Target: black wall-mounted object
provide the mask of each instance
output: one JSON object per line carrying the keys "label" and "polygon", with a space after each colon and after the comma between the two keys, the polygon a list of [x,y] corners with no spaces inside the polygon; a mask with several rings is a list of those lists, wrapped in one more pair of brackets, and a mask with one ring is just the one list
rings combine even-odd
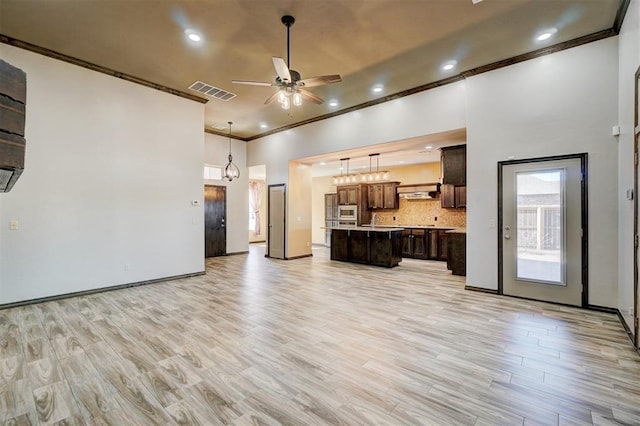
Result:
{"label": "black wall-mounted object", "polygon": [[26,73],[18,68],[0,60],[0,192],[9,192],[12,188],[24,169],[26,143],[25,138],[26,86]]}

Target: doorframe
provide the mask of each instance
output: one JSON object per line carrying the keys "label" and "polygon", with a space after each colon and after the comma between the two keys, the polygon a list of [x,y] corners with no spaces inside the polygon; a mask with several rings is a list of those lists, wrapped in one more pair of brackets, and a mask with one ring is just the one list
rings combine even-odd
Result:
{"label": "doorframe", "polygon": [[582,253],[581,264],[582,296],[582,307],[588,307],[588,201],[588,153],[579,153],[573,154],[502,161],[498,161],[498,218],[497,222],[498,230],[498,294],[503,295],[503,257],[504,253],[503,240],[503,204],[503,166],[507,166],[517,164],[538,163],[550,161],[580,159],[581,175],[581,225],[582,229],[581,248]]}
{"label": "doorframe", "polygon": [[638,285],[639,276],[638,269],[638,256],[639,250],[638,231],[638,211],[639,207],[638,200],[638,165],[640,130],[640,107],[639,103],[640,95],[640,66],[635,73],[634,106],[634,122],[633,135],[634,157],[634,183],[633,196],[634,200],[633,219],[634,223],[633,238],[634,244],[633,259],[633,281],[634,303],[633,309],[634,315],[633,323],[634,335],[632,340],[633,344],[637,350],[640,346],[640,339],[638,336],[640,329],[639,320],[640,322],[640,312],[638,312],[638,300],[639,296]]}
{"label": "doorframe", "polygon": [[[224,225],[225,243],[225,247],[224,254],[219,256],[228,256],[227,247],[227,239],[228,235],[227,231],[228,227],[227,214],[227,190],[226,192],[227,187],[224,185],[204,184],[204,192],[206,193],[206,187],[222,188],[224,195],[224,218],[225,222]],[[206,224],[206,205],[203,211],[203,228]],[[206,254],[206,230],[204,235],[205,241],[205,259],[207,259]],[[206,198],[202,201],[206,204]],[[215,255],[210,257],[216,257]]]}
{"label": "doorframe", "polygon": [[287,259],[286,258],[286,217],[287,219],[286,210],[287,205],[286,192],[286,184],[282,183],[280,184],[272,184],[267,186],[268,190],[267,195],[267,238],[265,250],[265,257],[270,257],[270,253],[269,251],[271,230],[270,223],[270,214],[271,196],[270,189],[273,187],[284,187],[283,197],[284,201],[284,209],[285,207],[283,222],[283,226],[285,234],[283,240],[283,258]]}

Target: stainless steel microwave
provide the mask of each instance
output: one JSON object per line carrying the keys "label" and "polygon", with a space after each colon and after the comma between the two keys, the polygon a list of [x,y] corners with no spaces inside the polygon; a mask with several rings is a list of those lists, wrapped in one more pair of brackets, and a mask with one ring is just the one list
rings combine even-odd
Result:
{"label": "stainless steel microwave", "polygon": [[338,220],[343,221],[357,221],[358,205],[339,205],[338,208]]}

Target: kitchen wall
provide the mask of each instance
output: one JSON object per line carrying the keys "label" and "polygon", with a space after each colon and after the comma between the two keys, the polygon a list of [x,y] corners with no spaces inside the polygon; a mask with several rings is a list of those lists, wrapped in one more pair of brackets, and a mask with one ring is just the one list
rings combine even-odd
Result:
{"label": "kitchen wall", "polygon": [[[439,199],[433,200],[400,200],[399,209],[391,211],[378,210],[379,223],[392,225],[409,224],[429,224],[436,223],[441,226],[447,226],[464,227],[466,222],[466,209],[441,209]],[[313,232],[312,237],[313,244],[325,244],[324,217],[324,193],[336,193],[336,187],[331,176],[319,176],[312,179],[312,219]],[[440,181],[440,162],[435,162],[384,168],[389,171],[391,180],[400,182],[401,185],[425,183],[434,183]],[[433,219],[438,216],[437,222]]]}
{"label": "kitchen wall", "polygon": [[395,225],[399,226],[414,225],[431,225],[451,227],[466,227],[466,209],[462,208],[450,209],[442,208],[440,198],[435,199],[415,200],[400,199],[398,210],[389,211],[381,210],[376,211],[378,218],[377,224],[384,225]]}
{"label": "kitchen wall", "polygon": [[634,149],[634,110],[635,74],[640,66],[640,2],[636,0],[631,0],[619,37],[619,50],[618,99],[620,134],[617,145],[618,155],[618,227],[618,263],[619,285],[617,306],[630,329],[633,330],[633,315],[629,315],[628,308],[633,306],[634,302],[633,274],[634,260],[634,202],[626,198],[626,190],[634,187],[634,167],[633,163]]}
{"label": "kitchen wall", "polygon": [[[203,184],[226,186],[227,223],[226,248],[227,253],[239,253],[248,251],[248,241],[247,234],[249,217],[248,216],[249,203],[248,198],[248,185],[249,179],[246,164],[246,143],[232,138],[231,147],[233,161],[240,169],[240,177],[230,182],[225,180],[220,181],[212,180],[205,180]],[[208,133],[205,133],[204,158],[204,163],[225,167],[228,161],[229,145],[229,138]]]}
{"label": "kitchen wall", "polygon": [[[202,206],[192,206],[191,200],[203,201],[203,133],[204,105],[4,44],[0,44],[0,58],[26,71],[27,77],[26,129],[26,162],[24,172],[10,193],[0,194],[0,304],[199,272],[204,270]],[[19,220],[20,230],[9,230],[9,220]]]}

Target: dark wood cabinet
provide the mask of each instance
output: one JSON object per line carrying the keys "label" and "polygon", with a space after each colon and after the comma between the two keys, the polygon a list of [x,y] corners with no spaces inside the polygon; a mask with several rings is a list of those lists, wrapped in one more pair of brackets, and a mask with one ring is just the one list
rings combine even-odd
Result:
{"label": "dark wood cabinet", "polygon": [[437,246],[438,246],[436,259],[446,261],[448,254],[448,235],[446,230],[431,231],[433,232],[437,232],[437,242],[438,240]]}
{"label": "dark wood cabinet", "polygon": [[448,253],[447,258],[447,268],[452,271],[452,275],[457,275],[466,276],[466,233],[462,232],[447,232],[447,249]]}
{"label": "dark wood cabinet", "polygon": [[402,259],[401,250],[401,231],[378,231],[333,229],[331,239],[331,259],[336,260],[390,267],[397,266]]}
{"label": "dark wood cabinet", "polygon": [[0,59],[0,172],[0,193],[9,192],[21,175],[24,168],[26,143],[25,136],[26,91],[26,76],[25,72]]}
{"label": "dark wood cabinet", "polygon": [[336,260],[349,261],[349,230],[331,230],[331,259]]}
{"label": "dark wood cabinet", "polygon": [[401,251],[401,246],[400,231],[396,231],[392,232],[370,232],[370,245],[371,249],[370,254],[370,264],[378,266],[392,267],[397,265],[402,260]]}
{"label": "dark wood cabinet", "polygon": [[419,259],[436,260],[447,260],[447,238],[446,229],[434,229],[412,228],[405,228],[402,234],[401,251],[403,257]]}
{"label": "dark wood cabinet", "polygon": [[446,208],[461,208],[466,207],[466,186],[457,186],[450,184],[441,185],[441,207]]}
{"label": "dark wood cabinet", "polygon": [[369,232],[365,231],[351,231],[350,234],[350,242],[349,242],[351,251],[350,254],[350,260],[354,262],[363,263],[370,263],[370,239]]}
{"label": "dark wood cabinet", "polygon": [[380,183],[368,184],[368,209],[398,209],[398,204],[397,187],[400,182],[386,182],[384,183]]}
{"label": "dark wood cabinet", "polygon": [[337,197],[339,205],[356,205],[358,202],[360,188],[357,184],[352,186],[343,186],[337,188]]}
{"label": "dark wood cabinet", "polygon": [[466,186],[466,145],[456,145],[458,146],[445,147],[441,149],[442,152],[441,157],[442,183],[460,186]]}
{"label": "dark wood cabinet", "polygon": [[456,146],[442,148],[441,163],[442,174],[441,201],[442,208],[461,208],[466,207],[466,145],[458,145]]}
{"label": "dark wood cabinet", "polygon": [[367,185],[359,184],[355,185],[337,186],[337,201],[338,205],[356,205],[358,208],[358,212],[357,225],[369,224],[371,221],[371,213],[368,207],[368,200],[369,198]]}

